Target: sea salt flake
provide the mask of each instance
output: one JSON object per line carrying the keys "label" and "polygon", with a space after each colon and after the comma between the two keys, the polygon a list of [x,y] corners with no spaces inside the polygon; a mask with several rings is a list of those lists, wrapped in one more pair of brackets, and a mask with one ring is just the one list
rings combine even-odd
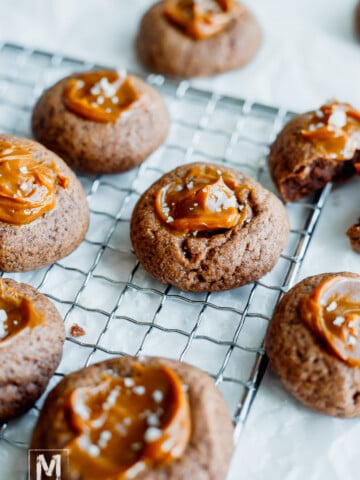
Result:
{"label": "sea salt flake", "polygon": [[157,440],[162,436],[162,432],[159,428],[153,427],[149,427],[146,431],[144,435],[144,439],[148,444]]}
{"label": "sea salt flake", "polygon": [[160,421],[157,415],[155,414],[150,414],[149,416],[148,414],[147,421],[148,425],[151,426],[158,427],[160,425]]}
{"label": "sea salt flake", "polygon": [[99,456],[100,452],[100,450],[98,446],[92,444],[88,447],[88,451],[90,455],[94,457]]}
{"label": "sea salt flake", "polygon": [[138,462],[130,468],[127,472],[126,475],[128,479],[132,479],[134,478],[142,471],[146,468],[146,466],[144,462]]}
{"label": "sea salt flake", "polygon": [[329,124],[338,128],[341,128],[345,126],[347,122],[347,116],[345,111],[338,109],[336,109],[330,116],[328,122]]}
{"label": "sea salt flake", "polygon": [[27,182],[22,182],[20,186],[20,190],[24,193],[27,193],[31,191],[32,189],[32,184]]}
{"label": "sea salt flake", "polygon": [[102,92],[106,98],[109,98],[114,96],[118,87],[118,86],[116,83],[115,85],[110,83],[106,77],[104,77],[100,79],[99,83],[100,89],[101,87]]}
{"label": "sea salt flake", "polygon": [[194,185],[193,181],[189,181],[191,182],[187,182],[189,183],[186,185],[189,190],[191,190],[194,186]]}
{"label": "sea salt flake", "polygon": [[163,399],[164,396],[162,391],[158,390],[155,390],[152,395],[152,399],[153,398],[155,402],[160,403]]}
{"label": "sea salt flake", "polygon": [[110,431],[106,430],[105,430],[101,432],[98,444],[100,448],[104,448],[106,447],[108,442],[111,438],[112,437],[112,433]]}
{"label": "sea salt flake", "polygon": [[117,96],[113,96],[111,100],[114,105],[115,103],[115,105],[119,103],[119,98]]}
{"label": "sea salt flake", "polygon": [[355,346],[357,342],[357,341],[356,337],[352,335],[348,335],[347,340],[348,345],[353,346]]}
{"label": "sea salt flake", "polygon": [[81,402],[77,402],[74,406],[74,412],[80,417],[84,420],[89,420],[90,418],[90,413],[88,409],[85,405],[85,404]]}
{"label": "sea salt flake", "polygon": [[129,388],[134,386],[135,383],[133,379],[131,378],[126,377],[125,379],[124,377],[124,385]]}
{"label": "sea salt flake", "polygon": [[6,311],[2,309],[0,309],[0,322],[2,322],[6,321],[8,317]]}
{"label": "sea salt flake", "polygon": [[99,85],[100,84],[96,84],[91,88],[90,92],[91,94],[97,96],[95,95],[99,95],[101,91]]}
{"label": "sea salt flake", "polygon": [[146,390],[144,386],[137,386],[136,388],[135,386],[133,390],[135,394],[140,395],[144,395]]}
{"label": "sea salt flake", "polygon": [[115,387],[110,393],[107,398],[106,402],[104,402],[103,407],[104,410],[108,410],[115,404],[120,391],[120,389],[119,387]]}
{"label": "sea salt flake", "polygon": [[6,156],[4,155],[9,155],[13,153],[13,148],[8,148],[10,149],[6,149],[1,152],[1,155]]}
{"label": "sea salt flake", "polygon": [[21,168],[19,169],[21,173],[26,174],[28,173],[28,170],[26,166],[21,166],[23,167],[19,167]]}
{"label": "sea salt flake", "polygon": [[103,96],[98,96],[97,100],[96,101],[98,105],[102,105],[103,104],[105,100]]}
{"label": "sea salt flake", "polygon": [[326,307],[326,311],[330,312],[335,310],[337,307],[337,303],[334,301],[332,302]]}
{"label": "sea salt flake", "polygon": [[345,318],[342,316],[338,316],[334,319],[333,324],[336,326],[342,326],[345,321]]}

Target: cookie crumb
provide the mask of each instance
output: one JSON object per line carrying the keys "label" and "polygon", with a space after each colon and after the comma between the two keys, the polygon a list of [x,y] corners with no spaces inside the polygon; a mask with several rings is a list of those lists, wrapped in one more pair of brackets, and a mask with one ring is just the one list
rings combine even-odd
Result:
{"label": "cookie crumb", "polygon": [[73,337],[80,337],[85,335],[86,333],[86,331],[79,325],[75,323],[71,326],[70,331],[70,335]]}

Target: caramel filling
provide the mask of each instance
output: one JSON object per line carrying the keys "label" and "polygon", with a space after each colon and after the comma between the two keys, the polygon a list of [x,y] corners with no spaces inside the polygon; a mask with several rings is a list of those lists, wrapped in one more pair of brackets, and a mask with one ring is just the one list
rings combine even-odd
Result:
{"label": "caramel filling", "polygon": [[32,328],[43,322],[43,316],[36,310],[32,301],[28,298],[22,295],[7,285],[0,279],[0,347],[16,335],[27,328]]}
{"label": "caramel filling", "polygon": [[81,387],[73,391],[68,400],[67,413],[68,422],[76,436],[65,448],[70,449],[72,469],[90,480],[121,480],[135,477],[136,473],[148,468],[155,468],[173,461],[182,456],[188,444],[191,433],[191,420],[188,396],[180,379],[174,371],[164,366],[143,366],[136,363],[131,377],[115,377],[113,372],[104,373],[102,381],[96,387]]}
{"label": "caramel filling", "polygon": [[340,161],[353,159],[357,150],[360,150],[360,113],[347,103],[340,103],[335,101],[321,107],[318,111],[313,112],[309,121],[302,132],[303,137],[313,143],[320,155]]}
{"label": "caramel filling", "polygon": [[206,39],[211,37],[223,31],[234,18],[243,12],[243,8],[236,0],[165,0],[164,13],[167,19],[185,32],[185,34],[197,40]]}
{"label": "caramel filling", "polygon": [[56,185],[58,184],[67,189],[69,179],[61,175],[55,162],[47,160],[41,158],[37,159],[37,154],[22,146],[20,142],[0,141],[0,220],[7,223],[19,225],[28,224],[48,211],[54,208],[56,199]]}
{"label": "caramel filling", "polygon": [[64,94],[64,102],[66,107],[74,113],[86,119],[98,122],[114,122],[125,112],[132,110],[138,102],[140,98],[140,94],[136,89],[130,77],[125,75],[124,76],[114,71],[98,71],[80,74],[68,81]]}
{"label": "caramel filling", "polygon": [[182,234],[205,232],[212,233],[233,228],[250,220],[252,214],[248,199],[252,189],[245,185],[238,185],[233,175],[226,173],[209,166],[191,168],[184,179],[179,178],[157,191],[155,197],[155,210],[158,216],[166,225]]}
{"label": "caramel filling", "polygon": [[360,278],[341,276],[331,276],[325,280],[308,296],[303,298],[300,305],[300,311],[303,319],[316,334],[320,336],[332,352],[349,365],[353,367],[360,367]]}

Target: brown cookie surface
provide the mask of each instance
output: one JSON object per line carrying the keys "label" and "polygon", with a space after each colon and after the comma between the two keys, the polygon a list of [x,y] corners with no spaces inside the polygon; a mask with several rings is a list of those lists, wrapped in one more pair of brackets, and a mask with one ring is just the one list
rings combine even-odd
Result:
{"label": "brown cookie surface", "polygon": [[[170,283],[181,290],[198,292],[203,291],[220,291],[238,287],[257,280],[274,267],[286,242],[289,230],[289,223],[286,211],[278,199],[253,179],[236,170],[221,166],[202,163],[195,163],[179,167],[160,178],[142,196],[135,207],[131,221],[131,239],[135,253],[143,267],[154,277],[161,282]],[[252,214],[251,220],[226,230],[205,236],[182,235],[167,227],[166,223],[160,220],[155,210],[155,195],[158,190],[176,180],[185,178],[193,168],[213,168],[219,173],[233,175],[240,186],[246,186],[250,188],[249,204]]]}
{"label": "brown cookie surface", "polygon": [[[299,311],[299,305],[302,298],[312,292],[327,277],[341,274],[322,274],[304,279],[284,295],[277,308],[270,324],[266,339],[266,350],[272,370],[279,375],[285,388],[302,403],[313,410],[330,415],[341,417],[352,417],[360,415],[360,368],[351,367],[329,351],[322,340],[310,330],[300,316]],[[346,273],[341,275],[357,277],[357,275],[350,273]]]}
{"label": "brown cookie surface", "polygon": [[30,151],[39,160],[47,160],[55,163],[60,173],[69,180],[66,188],[60,185],[56,185],[55,196],[55,207],[45,213],[30,223],[21,225],[17,225],[0,221],[0,269],[4,271],[25,271],[37,269],[54,262],[66,256],[76,249],[84,238],[88,227],[89,219],[89,210],[85,194],[79,181],[75,175],[59,157],[36,142],[26,139],[18,139],[9,135],[1,134],[0,142],[20,142],[22,146]]}
{"label": "brown cookie surface", "polygon": [[[150,366],[163,365],[172,369],[186,386],[190,403],[192,427],[190,440],[181,458],[166,465],[155,468],[147,468],[133,477],[139,480],[181,480],[187,478],[195,480],[220,480],[226,477],[233,446],[232,439],[233,427],[224,401],[210,377],[194,367],[172,360],[157,358],[145,358],[140,361],[142,365]],[[109,360],[96,364],[65,377],[49,395],[46,400],[33,434],[31,448],[42,449],[63,448],[73,439],[75,434],[68,426],[65,409],[67,398],[75,388],[81,387],[96,386],[100,381],[104,371],[110,371],[112,375],[123,377],[132,377],[135,364],[139,363],[139,359],[132,357],[123,357]],[[64,480],[84,480],[89,478],[90,472],[77,474],[71,470],[71,454],[70,457],[70,469]],[[47,428],[50,423],[52,428]]]}
{"label": "brown cookie surface", "polygon": [[163,13],[164,1],[155,4],[143,17],[136,42],[137,52],[140,62],[153,71],[179,77],[191,77],[208,76],[243,66],[254,56],[260,45],[261,39],[261,33],[258,23],[250,12],[244,9],[241,15],[234,19],[223,31],[208,39],[196,40],[188,36],[166,19]]}
{"label": "brown cookie surface", "polygon": [[136,77],[129,77],[137,91],[141,94],[141,106],[123,114],[116,121],[100,122],[85,118],[68,109],[63,102],[66,87],[70,79],[80,78],[82,74],[78,73],[63,79],[43,93],[34,109],[32,119],[32,127],[35,138],[46,146],[60,155],[74,169],[88,173],[117,173],[133,168],[142,162],[156,149],[161,145],[167,136],[169,122],[167,109],[159,93],[140,79]]}
{"label": "brown cookie surface", "polygon": [[353,249],[355,252],[360,253],[360,220],[359,218],[359,222],[348,229],[346,233],[350,240],[351,245]]}
{"label": "brown cookie surface", "polygon": [[325,186],[327,183],[347,178],[355,173],[355,169],[352,161],[340,161],[334,158],[327,156],[321,155],[316,147],[313,143],[303,138],[302,131],[309,122],[313,113],[311,112],[293,117],[280,133],[271,148],[269,156],[269,166],[272,177],[280,193],[285,201],[293,201],[307,196],[317,190]]}
{"label": "brown cookie surface", "polygon": [[34,308],[43,315],[44,320],[41,324],[15,335],[11,340],[0,341],[0,421],[4,421],[12,417],[20,415],[30,408],[43,392],[60,361],[62,353],[62,348],[65,337],[65,331],[62,319],[54,305],[44,296],[28,285],[18,283],[10,279],[3,279],[2,282],[22,295],[27,297],[33,302]]}

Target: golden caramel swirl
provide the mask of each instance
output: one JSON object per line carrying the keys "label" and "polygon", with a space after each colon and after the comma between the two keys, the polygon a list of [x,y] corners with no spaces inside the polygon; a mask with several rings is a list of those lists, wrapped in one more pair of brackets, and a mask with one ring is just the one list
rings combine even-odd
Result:
{"label": "golden caramel swirl", "polygon": [[357,150],[360,150],[360,112],[354,109],[350,104],[333,101],[323,106],[318,110],[312,113],[311,117],[308,123],[302,131],[302,136],[306,139],[312,142],[320,154],[331,159],[341,160],[351,160],[354,156]]}
{"label": "golden caramel swirl", "polygon": [[18,334],[28,328],[32,328],[40,324],[44,321],[44,317],[36,309],[32,301],[28,297],[24,296],[9,286],[0,278],[0,348],[5,345]]}
{"label": "golden caramel swirl", "polygon": [[21,225],[30,223],[48,211],[54,208],[56,200],[56,186],[59,185],[67,189],[69,180],[60,173],[55,161],[47,159],[43,156],[41,157],[36,153],[22,144],[20,140],[8,141],[0,141],[0,221],[17,225]]}
{"label": "golden caramel swirl", "polygon": [[303,319],[317,335],[319,335],[333,353],[352,367],[360,367],[360,277],[353,277],[341,275],[327,277],[309,296],[303,298],[300,305],[300,311]]}
{"label": "golden caramel swirl", "polygon": [[174,24],[184,31],[186,35],[197,40],[206,39],[211,37],[223,31],[235,17],[243,12],[243,7],[237,1],[233,0],[165,0],[164,15]]}
{"label": "golden caramel swirl", "polygon": [[131,111],[138,103],[140,96],[129,76],[122,75],[114,71],[94,71],[80,74],[68,81],[64,93],[64,102],[66,107],[75,114],[86,119],[98,122],[115,122],[124,112]]}
{"label": "golden caramel swirl", "polygon": [[208,233],[230,229],[249,220],[252,214],[248,199],[251,189],[246,185],[239,185],[233,175],[214,168],[210,166],[197,166],[190,169],[184,179],[179,178],[158,190],[155,197],[155,210],[159,218],[169,227],[183,234],[204,232]]}
{"label": "golden caramel swirl", "polygon": [[145,366],[136,363],[131,377],[118,377],[112,372],[104,372],[102,381],[94,387],[83,387],[75,389],[70,395],[67,405],[67,416],[70,427],[76,436],[65,447],[70,450],[72,470],[91,480],[121,480],[135,477],[135,473],[148,468],[155,468],[173,461],[182,456],[188,444],[191,433],[191,420],[188,396],[180,379],[174,371],[164,366]]}

